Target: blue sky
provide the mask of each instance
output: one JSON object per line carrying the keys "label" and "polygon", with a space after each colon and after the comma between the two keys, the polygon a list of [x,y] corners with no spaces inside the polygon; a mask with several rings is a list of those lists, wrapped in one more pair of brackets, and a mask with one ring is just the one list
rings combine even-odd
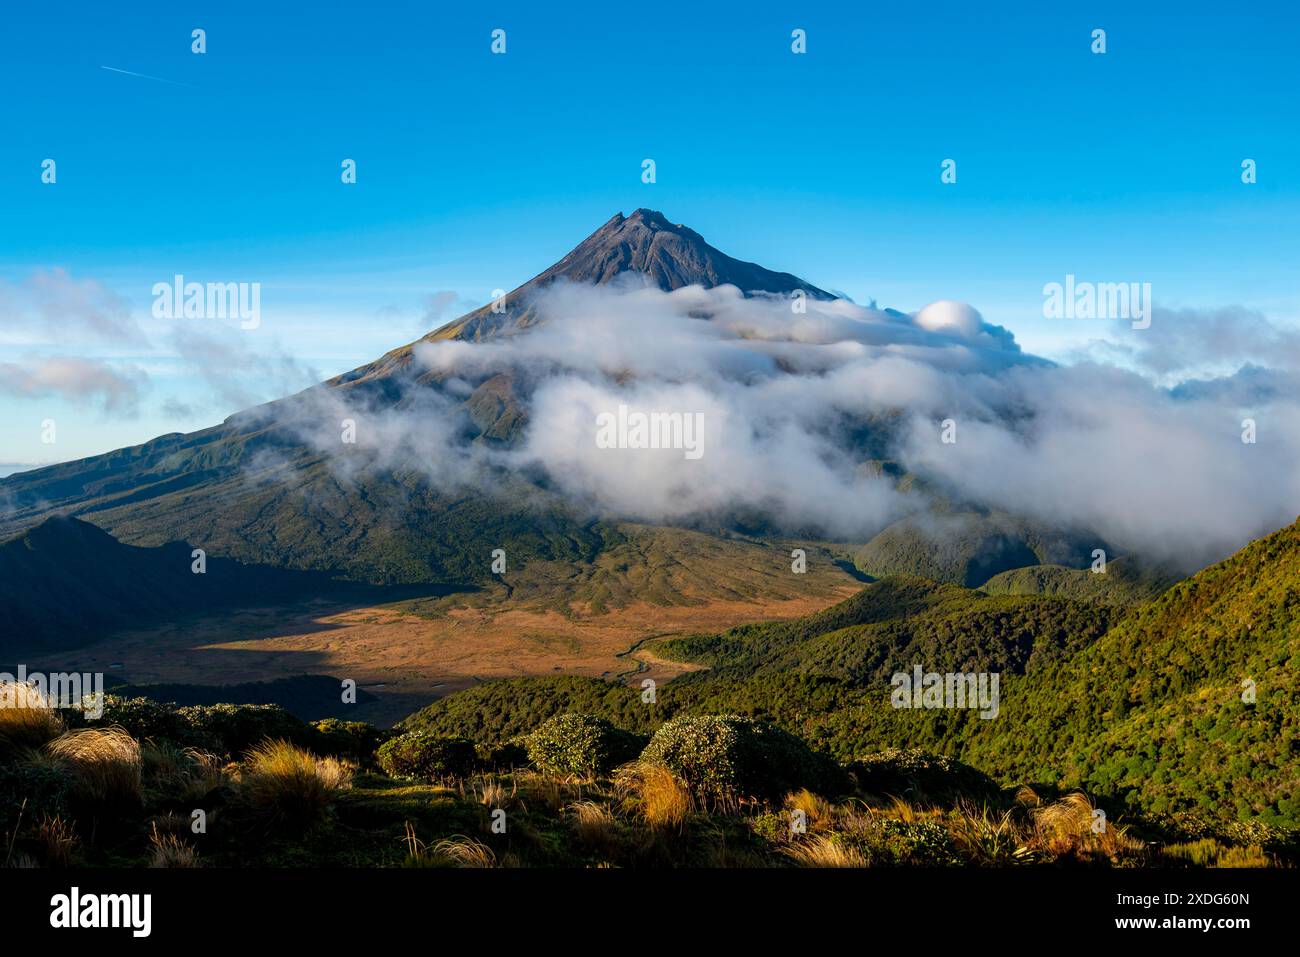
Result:
{"label": "blue sky", "polygon": [[[1151,281],[1157,303],[1169,307],[1248,306],[1283,324],[1300,323],[1300,89],[1293,52],[1300,14],[1288,5],[1009,4],[916,4],[900,11],[832,4],[603,4],[589,16],[502,3],[480,11],[424,3],[314,4],[292,12],[270,3],[14,5],[0,40],[4,135],[0,150],[0,371],[0,468],[68,459],[218,422],[242,403],[351,368],[428,331],[427,297],[451,290],[460,312],[544,269],[614,213],[646,205],[694,228],[720,249],[853,296],[910,311],[938,298],[966,299],[1038,353],[1061,357],[1097,330],[1042,319],[1042,286],[1069,273],[1104,281]],[[232,367],[229,388],[218,388],[198,346],[177,347],[175,321],[150,316],[151,286],[178,273],[199,281],[262,283],[262,326],[251,332],[214,322],[201,333]],[[135,399],[108,410],[92,393],[12,385],[15,368],[67,356],[105,364],[134,382]],[[113,313],[112,331],[71,314],[97,308]],[[507,55],[490,54],[490,31],[507,30]],[[790,31],[807,30],[808,54],[791,54]],[[357,160],[358,183],[340,184],[342,159]],[[1242,159],[1257,160],[1259,183],[1241,184]],[[957,184],[939,183],[944,158],[957,160]],[[57,160],[57,184],[40,182],[42,159]],[[1092,29],[1107,30],[1107,53],[1090,52]],[[642,159],[657,161],[657,183],[640,183]],[[207,30],[207,53],[191,53],[193,28]],[[40,423],[58,422],[58,442],[42,444]],[[34,305],[34,280],[48,297]]]}

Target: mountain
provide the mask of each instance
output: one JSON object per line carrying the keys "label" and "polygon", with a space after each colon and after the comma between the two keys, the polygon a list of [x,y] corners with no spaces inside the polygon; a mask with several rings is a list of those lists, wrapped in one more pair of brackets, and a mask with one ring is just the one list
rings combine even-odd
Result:
{"label": "mountain", "polygon": [[[233,567],[312,573],[292,580],[264,574],[265,589],[246,588],[245,598],[295,598],[309,581],[336,590],[333,578],[382,585],[492,584],[474,601],[551,609],[568,616],[575,605],[597,614],[640,603],[672,605],[834,599],[852,579],[823,554],[803,581],[792,582],[772,543],[716,526],[707,533],[598,520],[574,508],[531,473],[492,473],[492,493],[476,484],[445,487],[430,479],[421,450],[348,448],[324,448],[310,438],[326,409],[346,407],[436,423],[461,443],[511,444],[528,422],[527,387],[506,370],[472,377],[468,392],[451,390],[447,378],[412,362],[414,343],[311,390],[232,415],[218,426],[0,479],[0,540],[11,557],[8,589],[0,593],[0,616],[15,622],[13,641],[74,645],[105,636],[125,623],[140,625],[223,604],[214,559],[227,559]],[[541,320],[536,294],[558,282],[599,284],[643,282],[660,289],[732,283],[748,294],[805,291],[814,298],[830,295],[807,282],[726,256],[693,231],[647,209],[613,217],[559,262],[509,294],[504,315],[478,309],[420,340],[477,339],[520,334]],[[183,541],[207,550],[212,569],[204,590],[189,575],[177,578]],[[498,579],[490,573],[490,554],[499,547],[508,553],[511,573]],[[20,543],[30,534],[39,539],[39,550]],[[59,569],[76,569],[72,582]]]}
{"label": "mountain", "polygon": [[[454,340],[479,341],[522,333],[544,319],[538,304],[538,294],[560,280],[579,285],[603,285],[631,277],[666,292],[695,284],[707,288],[731,284],[747,295],[760,292],[786,295],[800,289],[813,299],[832,300],[835,296],[793,275],[777,272],[730,257],[707,243],[696,231],[669,221],[661,213],[641,207],[628,216],[618,213],[555,264],[507,294],[496,312],[489,303],[427,334],[419,342]],[[416,342],[391,351],[382,358],[330,381],[335,386],[352,386],[385,379],[410,367]]]}
{"label": "mountain", "polygon": [[[233,415],[217,426],[186,435],[170,434],[133,447],[0,479],[0,539],[15,536],[54,514],[74,515],[99,526],[126,544],[156,548],[180,539],[245,564],[316,571],[372,583],[481,583],[492,579],[488,555],[504,548],[515,570],[540,562],[571,568],[567,581],[585,576],[597,555],[609,555],[639,534],[621,522],[599,519],[558,493],[541,470],[495,466],[460,482],[444,482],[429,474],[449,442],[461,448],[510,449],[526,431],[534,381],[514,368],[430,368],[415,359],[417,345],[454,339],[477,342],[521,336],[544,320],[541,293],[561,282],[577,284],[643,283],[662,290],[730,284],[748,295],[805,293],[816,300],[834,297],[798,277],[738,260],[710,246],[699,234],[650,210],[640,209],[614,216],[551,267],[509,293],[500,312],[486,305],[366,365],[297,394]],[[914,573],[966,585],[977,585],[998,572],[1043,561],[1077,566],[1093,543],[1088,537],[1067,539],[1050,530],[992,527],[988,518],[935,565],[932,548],[910,531],[890,528],[858,554],[858,566],[869,575]],[[885,454],[892,416],[840,422],[868,468]],[[770,517],[722,512],[695,528],[744,544],[749,538],[770,539]],[[401,434],[351,446],[339,442],[339,422],[348,417],[383,423],[401,417]],[[732,593],[706,575],[691,596]],[[751,586],[784,592],[774,566],[768,586]],[[426,431],[444,444],[418,445]],[[759,565],[768,560],[757,553],[740,564]]]}
{"label": "mountain", "polygon": [[[456,535],[494,534],[494,548],[524,538],[519,555],[577,559],[602,546],[604,533],[588,521],[565,516],[561,506],[522,481],[508,500],[542,497],[541,520],[535,507],[512,512],[423,486],[415,469],[368,474],[353,485],[331,473],[327,457],[302,441],[300,425],[323,393],[384,408],[411,408],[425,389],[440,391],[440,377],[413,367],[413,342],[313,390],[231,416],[221,425],[186,435],[169,434],[135,447],[17,474],[0,481],[0,536],[12,535],[59,511],[86,517],[130,542],[155,546],[173,538],[200,539],[242,560],[308,568],[342,567],[346,572],[377,580],[444,580],[469,576],[474,570],[435,543]],[[697,232],[669,222],[661,213],[639,208],[631,216],[616,215],[549,269],[509,293],[502,315],[485,305],[419,340],[482,339],[519,333],[541,321],[536,294],[557,281],[604,284],[630,275],[666,291],[688,285],[734,284],[745,292],[787,293],[800,288],[816,299],[831,295],[794,276],[737,260],[710,246]],[[526,421],[526,410],[509,374],[487,375],[452,409],[458,431],[469,441],[509,441]],[[417,525],[402,534],[396,516]],[[350,528],[339,527],[344,513]]]}

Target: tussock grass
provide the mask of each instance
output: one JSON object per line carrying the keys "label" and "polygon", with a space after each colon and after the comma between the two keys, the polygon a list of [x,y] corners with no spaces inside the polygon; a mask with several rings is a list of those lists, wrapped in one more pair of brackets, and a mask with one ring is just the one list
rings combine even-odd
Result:
{"label": "tussock grass", "polygon": [[623,846],[623,828],[608,806],[588,800],[573,803],[568,810],[570,822],[576,837],[581,844],[599,856],[609,859],[618,856]]}
{"label": "tussock grass", "polygon": [[496,778],[484,776],[467,782],[461,781],[460,793],[463,798],[493,809],[508,807],[519,792],[519,785],[513,780],[509,789]]}
{"label": "tussock grass", "polygon": [[77,796],[95,805],[113,807],[125,803],[139,804],[142,798],[142,760],[140,746],[127,732],[118,727],[81,729],[65,733],[47,744],[48,753],[72,772]]}
{"label": "tussock grass", "polygon": [[1169,845],[1162,849],[1162,856],[1172,863],[1202,867],[1233,868],[1245,867],[1256,868],[1276,866],[1277,861],[1257,845],[1243,847],[1226,845],[1214,838],[1203,838],[1197,840]]}
{"label": "tussock grass", "polygon": [[966,858],[974,865],[999,866],[1029,863],[1033,861],[1033,851],[1027,845],[1026,837],[1016,823],[1013,810],[1009,809],[1000,813],[984,805],[976,806],[962,801],[954,809],[948,820],[948,830],[954,842]]}
{"label": "tussock grass", "polygon": [[39,847],[38,854],[45,867],[54,868],[65,868],[73,866],[77,862],[80,852],[80,842],[70,822],[59,816],[45,815],[37,829],[36,840]]}
{"label": "tussock grass", "polygon": [[47,699],[35,688],[30,685],[13,681],[0,682],[0,756],[14,754],[23,750],[41,748],[64,732],[63,721]]}
{"label": "tussock grass", "polygon": [[615,775],[615,784],[625,806],[639,816],[651,829],[681,831],[695,806],[690,790],[672,771],[662,765],[643,762],[637,762],[618,769]]}
{"label": "tussock grass", "polygon": [[926,812],[910,802],[900,797],[892,797],[888,806],[888,813],[892,818],[907,824],[914,824],[926,818]]}
{"label": "tussock grass", "polygon": [[338,791],[351,787],[352,771],[336,758],[320,758],[284,740],[265,741],[249,751],[239,781],[238,791],[241,803],[274,824],[305,829],[322,820],[327,815]]}
{"label": "tussock grass", "polygon": [[817,831],[830,826],[833,821],[835,810],[831,802],[805,789],[787,794],[784,805],[788,812],[802,811],[809,831]]}
{"label": "tussock grass", "polygon": [[418,838],[414,826],[408,821],[405,825],[408,854],[407,862],[409,866],[429,867],[492,868],[500,866],[495,853],[487,844],[465,835],[456,835],[439,841],[431,846]]}
{"label": "tussock grass", "polygon": [[1074,792],[1053,803],[1034,807],[1031,812],[1031,818],[1036,829],[1051,840],[1060,841],[1072,841],[1080,835],[1091,832],[1094,808],[1088,796],[1081,792]]}
{"label": "tussock grass", "polygon": [[537,805],[552,814],[559,814],[571,801],[582,798],[583,788],[569,777],[524,770],[515,775],[513,779],[516,791],[525,805]]}
{"label": "tussock grass", "polygon": [[436,843],[432,850],[434,855],[450,861],[453,866],[465,868],[491,868],[499,866],[495,853],[486,843],[464,835],[455,835]]}
{"label": "tussock grass", "polygon": [[1027,785],[1020,785],[1015,792],[1014,799],[1017,804],[1030,808],[1034,808],[1039,807],[1042,803],[1042,799],[1034,789]]}
{"label": "tussock grass", "polygon": [[200,866],[198,852],[191,846],[182,841],[176,834],[160,832],[155,823],[150,838],[151,846],[148,867],[153,868],[196,868]]}
{"label": "tussock grass", "polygon": [[221,761],[215,756],[196,749],[183,749],[164,741],[145,740],[140,746],[143,765],[143,780],[147,786],[170,797],[196,802],[201,800],[226,783]]}
{"label": "tussock grass", "polygon": [[868,866],[868,857],[837,834],[818,834],[790,844],[781,849],[781,853],[802,867],[819,868],[864,868]]}
{"label": "tussock grass", "polygon": [[1146,847],[1141,842],[1128,836],[1126,828],[1107,821],[1094,831],[1096,807],[1084,792],[1073,792],[1049,804],[1031,807],[1030,814],[1037,849],[1053,858],[1077,857],[1083,859],[1101,855],[1115,864],[1123,860],[1137,861],[1146,855]]}

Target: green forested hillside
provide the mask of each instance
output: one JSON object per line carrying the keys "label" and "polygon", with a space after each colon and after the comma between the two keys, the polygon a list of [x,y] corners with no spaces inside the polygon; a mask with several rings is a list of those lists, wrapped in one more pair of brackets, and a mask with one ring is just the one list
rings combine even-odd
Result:
{"label": "green forested hillside", "polygon": [[1256,542],[1230,558],[1181,583],[1124,620],[1106,636],[1073,658],[1009,687],[1003,705],[1016,720],[977,737],[965,751],[991,761],[1002,753],[1009,769],[1051,768],[1090,786],[1127,795],[1132,802],[1157,813],[1192,811],[1209,816],[1262,817],[1300,824],[1300,522]]}
{"label": "green forested hillside", "polygon": [[[1094,795],[1147,816],[1176,821],[1257,821],[1300,827],[1300,528],[1299,524],[1283,529],[1128,612],[1059,599],[998,597],[909,578],[882,581],[830,609],[797,621],[749,626],[720,635],[668,641],[657,650],[713,666],[658,688],[654,705],[643,703],[640,688],[578,678],[526,679],[486,684],[434,703],[406,721],[410,725],[504,741],[557,713],[572,709],[603,715],[628,730],[650,731],[677,713],[739,713],[770,719],[846,763],[884,747],[917,747],[952,755],[1010,785],[1025,782],[1088,788]],[[915,662],[933,670],[991,669],[1001,671],[1001,714],[989,721],[968,710],[896,711],[888,702],[887,673]],[[1255,702],[1242,701],[1245,681],[1253,682]]]}
{"label": "green forested hillside", "polygon": [[980,586],[980,590],[990,594],[1026,595],[1039,594],[1121,606],[1139,604],[1155,598],[1180,578],[1174,573],[1155,568],[1142,567],[1134,558],[1128,557],[1109,561],[1103,574],[1094,573],[1090,568],[1071,568],[1060,565],[1037,565],[1014,569],[996,575]]}
{"label": "green forested hillside", "polygon": [[993,577],[1007,571],[1037,565],[1057,564],[1073,568],[1088,566],[1094,548],[1107,546],[1095,536],[1046,527],[1039,523],[998,511],[959,510],[938,499],[935,513],[920,518],[908,517],[888,526],[870,540],[855,554],[855,563],[862,572],[875,578],[904,574],[919,575],[932,580],[977,588]]}
{"label": "green forested hillside", "polygon": [[882,687],[893,672],[921,664],[929,670],[950,671],[970,670],[1022,673],[1098,639],[1120,613],[1064,599],[1029,596],[993,596],[951,585],[944,585],[905,575],[867,585],[858,595],[823,612],[795,621],[744,626],[720,635],[674,639],[655,646],[660,654],[710,665],[716,675],[738,676],[793,671],[830,675],[864,685]]}

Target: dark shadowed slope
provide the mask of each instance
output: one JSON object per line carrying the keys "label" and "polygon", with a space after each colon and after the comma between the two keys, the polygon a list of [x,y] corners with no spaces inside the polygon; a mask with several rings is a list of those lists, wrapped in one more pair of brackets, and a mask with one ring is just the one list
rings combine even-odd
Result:
{"label": "dark shadowed slope", "polygon": [[140,628],[181,616],[227,606],[289,601],[307,594],[337,593],[341,598],[356,587],[335,585],[328,575],[251,566],[218,557],[207,557],[205,573],[194,573],[191,545],[176,541],[155,549],[124,545],[93,524],[59,515],[0,545],[0,661],[16,652],[50,651],[86,644],[125,626]]}

